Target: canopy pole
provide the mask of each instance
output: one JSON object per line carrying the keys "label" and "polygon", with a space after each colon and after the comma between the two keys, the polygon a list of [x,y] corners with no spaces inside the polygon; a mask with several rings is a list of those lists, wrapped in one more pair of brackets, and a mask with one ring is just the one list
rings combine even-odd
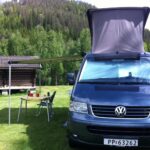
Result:
{"label": "canopy pole", "polygon": [[10,126],[11,122],[11,62],[9,60],[9,94],[8,107],[9,107],[8,112],[8,123]]}
{"label": "canopy pole", "polygon": [[41,71],[42,65],[40,64],[39,77],[39,92],[41,96]]}

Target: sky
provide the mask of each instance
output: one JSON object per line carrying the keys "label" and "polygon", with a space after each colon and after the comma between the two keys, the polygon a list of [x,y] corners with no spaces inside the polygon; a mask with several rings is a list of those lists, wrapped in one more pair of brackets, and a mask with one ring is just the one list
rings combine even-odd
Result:
{"label": "sky", "polygon": [[[75,0],[77,1],[81,1],[86,2],[90,4],[94,5],[99,8],[103,8],[114,7],[126,7],[130,6],[137,7],[141,7],[145,6],[150,7],[150,0]],[[147,27],[150,31],[150,16],[149,14],[149,19],[147,20],[146,29]],[[1,3],[8,1],[12,1],[10,0],[0,0],[0,4]]]}
{"label": "sky", "polygon": [[[80,1],[86,2],[95,6],[99,8],[103,8],[116,7],[132,7],[130,6],[135,7],[150,7],[150,0],[77,0]],[[146,27],[144,27],[150,30],[150,14],[149,17],[147,21]]]}
{"label": "sky", "polygon": [[10,0],[0,0],[0,4],[1,3],[8,1],[12,1]]}

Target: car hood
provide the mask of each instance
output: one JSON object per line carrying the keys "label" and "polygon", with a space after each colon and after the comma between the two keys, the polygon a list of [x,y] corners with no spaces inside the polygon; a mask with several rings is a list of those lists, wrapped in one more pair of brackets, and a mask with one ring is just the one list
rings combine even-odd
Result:
{"label": "car hood", "polygon": [[92,41],[92,53],[100,53],[98,54],[104,53],[108,54],[125,53],[131,52],[136,53],[134,52],[139,53],[144,52],[143,37],[144,27],[146,23],[146,21],[148,17],[149,12],[149,8],[147,7],[141,8],[134,8],[131,7],[127,8],[117,8],[97,9],[91,9],[87,12],[89,23],[91,33]]}
{"label": "car hood", "polygon": [[84,102],[95,105],[105,105],[114,106],[118,105],[131,106],[150,106],[150,86],[146,86],[142,85],[141,86],[137,85],[110,85],[92,84],[78,83],[73,91],[72,95],[72,99],[77,101]]}

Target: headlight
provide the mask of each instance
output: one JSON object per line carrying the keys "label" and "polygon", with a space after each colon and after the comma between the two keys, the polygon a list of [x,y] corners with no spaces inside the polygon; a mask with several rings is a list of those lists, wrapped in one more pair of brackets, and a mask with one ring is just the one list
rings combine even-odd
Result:
{"label": "headlight", "polygon": [[84,113],[88,113],[87,105],[88,104],[79,102],[71,101],[69,110],[75,112]]}

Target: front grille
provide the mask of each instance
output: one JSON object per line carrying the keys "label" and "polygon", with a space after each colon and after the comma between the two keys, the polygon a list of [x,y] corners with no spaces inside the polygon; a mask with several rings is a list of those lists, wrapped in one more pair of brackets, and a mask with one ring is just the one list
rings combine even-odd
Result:
{"label": "front grille", "polygon": [[126,127],[127,128],[123,127],[109,127],[93,126],[87,126],[88,131],[91,133],[97,134],[108,135],[114,135],[129,136],[150,136],[150,128],[134,128],[136,127],[132,128]]}
{"label": "front grille", "polygon": [[[148,117],[150,112],[150,107],[137,106],[135,107],[127,106],[126,109],[126,115],[122,118],[138,118],[136,119],[144,118]],[[94,116],[99,117],[104,117],[108,118],[106,117],[113,118],[118,118],[115,113],[115,108],[118,106],[106,106],[92,105],[92,107],[91,105],[92,111],[94,115]]]}

